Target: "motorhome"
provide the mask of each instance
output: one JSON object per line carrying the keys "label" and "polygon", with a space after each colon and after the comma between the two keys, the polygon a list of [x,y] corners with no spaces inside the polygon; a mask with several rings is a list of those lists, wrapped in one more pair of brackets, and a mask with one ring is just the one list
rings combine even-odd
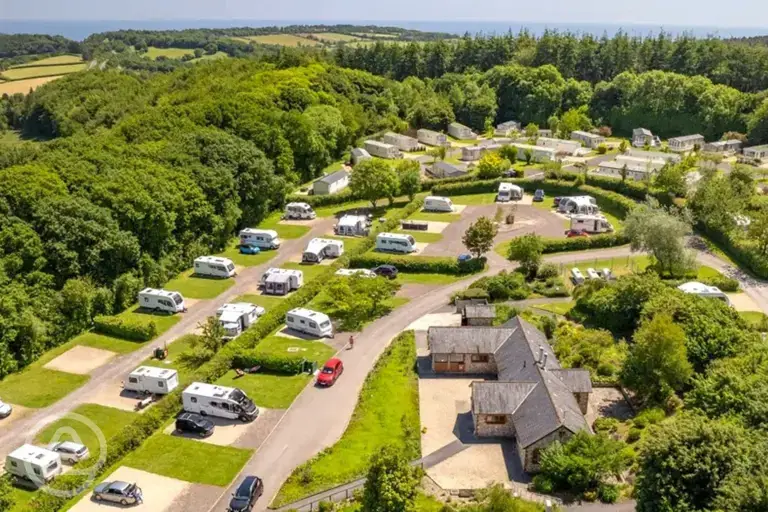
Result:
{"label": "motorhome", "polygon": [[578,196],[574,197],[565,197],[561,198],[558,204],[558,213],[568,213],[593,215],[599,213],[599,208],[596,203],[596,200],[590,196]]}
{"label": "motorhome", "polygon": [[579,214],[571,216],[570,229],[574,231],[585,231],[590,234],[605,233],[615,231],[612,225],[603,215],[580,215]]}
{"label": "motorhome", "polygon": [[261,283],[265,294],[276,295],[285,295],[300,288],[303,284],[303,273],[301,270],[274,268],[270,268],[261,276]]}
{"label": "motorhome", "polygon": [[411,235],[400,233],[379,233],[376,238],[376,250],[380,251],[404,253],[411,253],[417,251],[415,239]]}
{"label": "motorhome", "polygon": [[320,337],[333,337],[334,333],[333,326],[328,316],[322,313],[303,308],[296,308],[286,313],[286,324],[288,328],[301,332]]}
{"label": "motorhome", "polygon": [[239,232],[240,245],[246,245],[255,246],[261,249],[278,249],[281,244],[278,234],[275,230],[262,230],[250,228],[245,228]]}
{"label": "motorhome", "polygon": [[241,389],[221,386],[205,383],[195,382],[187,387],[182,394],[183,407],[184,411],[229,419],[238,419],[244,422],[256,419],[259,414],[259,409],[247,395]]}
{"label": "motorhome", "polygon": [[336,258],[341,256],[344,251],[344,242],[338,240],[318,238],[314,238],[308,243],[307,247],[302,255],[302,262],[309,263],[318,263],[322,261],[326,258]]}
{"label": "motorhome", "polygon": [[161,289],[146,288],[138,293],[138,303],[140,308],[161,311],[170,313],[186,312],[186,308],[183,297],[180,293],[173,291],[168,291]]}
{"label": "motorhome", "polygon": [[229,278],[235,275],[235,266],[231,259],[212,256],[202,256],[194,259],[194,274],[196,275],[212,277]]}
{"label": "motorhome", "polygon": [[722,301],[731,306],[731,303],[729,297],[717,287],[703,284],[699,282],[692,281],[679,285],[677,288],[685,293],[694,294],[703,297],[714,298]]}
{"label": "motorhome", "polygon": [[367,236],[369,229],[369,220],[367,216],[363,215],[344,215],[334,227],[334,231],[336,235],[345,236]]}
{"label": "motorhome", "polygon": [[573,283],[577,285],[582,284],[585,280],[583,275],[579,268],[575,267],[571,269],[571,278]]}
{"label": "motorhome", "polygon": [[123,388],[128,391],[132,391],[138,393],[149,393],[161,395],[167,394],[174,390],[179,384],[178,373],[175,369],[146,366],[140,366],[131,372],[123,384]]}
{"label": "motorhome", "polygon": [[437,196],[429,196],[425,198],[424,202],[423,211],[444,212],[453,212],[454,208],[453,204],[450,198]]}
{"label": "motorhome", "polygon": [[377,277],[376,273],[371,270],[367,269],[340,269],[335,272],[335,276],[346,277],[354,276],[356,275],[367,278],[373,278]]}
{"label": "motorhome", "polygon": [[509,183],[501,182],[499,186],[496,200],[500,202],[505,202],[513,200],[519,200],[523,198],[523,189],[516,185]]}
{"label": "motorhome", "polygon": [[284,214],[284,218],[290,220],[311,220],[316,218],[316,214],[312,207],[308,204],[303,202],[293,202],[286,205]]}
{"label": "motorhome", "polygon": [[22,479],[30,481],[39,486],[51,481],[57,476],[62,473],[63,469],[60,455],[54,451],[29,444],[25,444],[7,455],[5,463],[5,471],[10,474]]}
{"label": "motorhome", "polygon": [[228,340],[234,339],[254,323],[265,313],[265,308],[249,303],[242,302],[240,303],[227,303],[222,305],[217,311],[217,317],[224,330],[224,334],[223,339]]}

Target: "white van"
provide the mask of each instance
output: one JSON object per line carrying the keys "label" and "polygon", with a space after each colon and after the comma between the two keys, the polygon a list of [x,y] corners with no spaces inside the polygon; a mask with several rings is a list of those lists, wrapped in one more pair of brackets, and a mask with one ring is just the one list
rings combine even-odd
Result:
{"label": "white van", "polygon": [[336,258],[342,255],[344,251],[344,242],[338,240],[318,238],[314,238],[308,243],[307,247],[302,255],[302,261],[308,263],[318,263],[327,258]]}
{"label": "white van", "polygon": [[333,337],[334,333],[333,326],[329,317],[322,313],[303,308],[296,308],[287,312],[286,319],[286,324],[288,328],[309,334],[321,337]]}
{"label": "white van", "polygon": [[262,230],[250,228],[245,228],[239,232],[240,245],[246,245],[255,246],[261,249],[278,249],[281,244],[278,234],[275,230]]}
{"label": "white van", "polygon": [[261,283],[264,293],[274,295],[285,295],[300,288],[303,284],[303,272],[299,270],[275,268],[270,268],[261,276]]}
{"label": "white van", "polygon": [[163,395],[167,394],[174,390],[178,385],[178,372],[173,369],[145,366],[140,366],[130,373],[127,379],[123,384],[124,390],[133,391],[139,393],[149,393]]}
{"label": "white van", "polygon": [[423,211],[446,212],[454,212],[454,207],[452,201],[448,197],[432,196],[425,197]]}
{"label": "white van", "polygon": [[575,267],[571,269],[571,278],[574,284],[578,285],[584,283],[585,279],[579,268]]}
{"label": "white van", "polygon": [[186,309],[183,296],[179,293],[174,291],[168,291],[161,289],[146,288],[138,293],[138,303],[141,308],[166,312],[171,313],[184,312]]}
{"label": "white van", "polygon": [[591,234],[596,233],[601,233],[612,232],[614,229],[604,216],[600,215],[580,215],[576,214],[571,217],[570,228],[571,230],[584,231]]}
{"label": "white van", "polygon": [[416,244],[415,240],[411,235],[399,233],[379,233],[376,238],[376,250],[380,251],[404,253],[412,253],[416,251]]}
{"label": "white van", "polygon": [[194,275],[225,278],[233,277],[235,274],[235,266],[231,259],[212,256],[201,256],[194,260]]}
{"label": "white van", "polygon": [[251,421],[257,418],[259,414],[259,409],[253,402],[242,390],[205,383],[195,382],[188,386],[182,393],[183,408],[186,412],[197,413],[205,416],[207,415],[229,419],[239,419],[244,422]]}
{"label": "white van", "polygon": [[225,332],[223,339],[228,340],[234,339],[254,323],[265,313],[265,308],[249,303],[228,303],[222,305],[217,311],[217,317]]}
{"label": "white van", "polygon": [[284,218],[291,220],[310,220],[316,218],[316,213],[309,204],[302,202],[294,202],[286,205],[285,209]]}
{"label": "white van", "polygon": [[22,479],[31,481],[36,485],[41,486],[52,480],[57,476],[62,473],[63,469],[60,455],[54,451],[28,444],[25,444],[7,455],[5,463],[5,470],[6,472]]}
{"label": "white van", "polygon": [[523,189],[520,187],[511,183],[502,182],[499,185],[496,201],[501,202],[505,202],[513,200],[518,200],[522,199],[523,195]]}
{"label": "white van", "polygon": [[334,231],[336,235],[345,236],[367,236],[369,232],[369,220],[367,216],[363,215],[344,215],[336,226],[334,226]]}

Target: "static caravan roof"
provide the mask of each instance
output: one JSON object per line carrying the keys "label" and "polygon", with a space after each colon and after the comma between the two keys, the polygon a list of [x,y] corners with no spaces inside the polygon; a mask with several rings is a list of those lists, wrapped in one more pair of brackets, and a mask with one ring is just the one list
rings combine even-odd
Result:
{"label": "static caravan roof", "polygon": [[449,127],[457,128],[462,129],[470,129],[467,126],[457,122],[452,122],[454,123],[450,123]]}
{"label": "static caravan roof", "polygon": [[61,460],[59,454],[48,449],[29,444],[25,444],[20,447],[9,454],[8,457],[28,463],[38,465],[47,465],[53,462]]}
{"label": "static caravan roof", "polygon": [[445,135],[440,132],[434,131],[435,130],[423,129],[419,129],[416,134],[431,135],[435,135],[440,136],[440,135],[444,136]]}
{"label": "static caravan roof", "polygon": [[[534,152],[546,153],[550,154],[554,156],[555,150],[551,148],[520,143],[515,143],[511,145],[524,151],[525,150],[530,150]],[[566,140],[562,142],[567,142]]]}
{"label": "static caravan roof", "polygon": [[765,145],[753,146],[745,148],[744,151],[764,151],[768,150],[768,144]]}
{"label": "static caravan roof", "polygon": [[633,135],[637,135],[652,136],[652,132],[650,130],[643,128],[635,128],[637,129],[633,129]]}
{"label": "static caravan roof", "polygon": [[599,169],[607,169],[622,170],[625,165],[628,171],[637,172],[649,172],[648,163],[627,161],[626,162],[612,161],[602,162],[599,165]]}
{"label": "static caravan roof", "polygon": [[212,263],[220,264],[225,265],[233,264],[232,260],[225,258],[213,256],[202,256],[195,259],[195,263],[199,262]]}
{"label": "static caravan roof", "polygon": [[600,139],[604,138],[601,135],[579,130],[571,132],[571,136],[577,136],[592,139]]}
{"label": "static caravan roof", "polygon": [[240,234],[259,235],[263,235],[272,238],[278,238],[278,233],[274,230],[266,230],[251,228],[245,228],[239,232]]}
{"label": "static caravan roof", "polygon": [[177,375],[177,371],[173,369],[156,367],[146,366],[140,366],[131,372],[129,376],[141,376],[153,378],[160,378],[165,379],[170,378],[175,375]]}
{"label": "static caravan roof", "polygon": [[370,157],[371,155],[363,148],[355,148],[351,151],[351,155],[359,158],[362,157]]}
{"label": "static caravan roof", "polygon": [[374,140],[366,140],[365,143],[367,145],[383,148],[395,148],[395,146],[393,145],[378,141]]}
{"label": "static caravan roof", "polygon": [[690,135],[682,136],[671,138],[670,137],[669,141],[676,141],[683,142],[695,140],[699,140],[704,138],[702,135],[698,134],[694,134]]}
{"label": "static caravan roof", "polygon": [[340,181],[348,177],[349,173],[345,170],[341,170],[327,175],[316,181],[320,182],[330,184]]}

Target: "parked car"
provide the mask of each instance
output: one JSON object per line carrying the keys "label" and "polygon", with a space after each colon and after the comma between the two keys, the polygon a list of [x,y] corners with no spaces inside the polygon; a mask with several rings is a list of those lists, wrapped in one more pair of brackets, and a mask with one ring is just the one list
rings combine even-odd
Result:
{"label": "parked car", "polygon": [[516,177],[517,173],[514,169],[510,169],[508,170],[503,172],[502,175],[503,177],[508,178],[512,178]]}
{"label": "parked car", "polygon": [[88,448],[82,444],[66,441],[49,444],[48,449],[50,450],[59,453],[62,461],[74,464],[89,457],[90,453]]}
{"label": "parked car", "polygon": [[583,237],[589,237],[589,234],[584,230],[577,230],[573,229],[566,232],[566,238]]}
{"label": "parked car", "polygon": [[545,192],[541,189],[537,189],[534,194],[533,201],[536,202],[541,202],[544,200],[545,196]]}
{"label": "parked car", "polygon": [[326,362],[322,369],[317,376],[317,385],[329,387],[332,386],[343,372],[344,368],[341,360],[337,358],[332,358]]}
{"label": "parked car", "polygon": [[248,255],[252,255],[259,254],[260,252],[260,248],[254,245],[246,244],[241,244],[239,247],[239,252],[242,254]]}
{"label": "parked car", "polygon": [[460,254],[457,259],[458,263],[463,263],[471,260],[472,259],[472,255],[470,254],[465,254]]}
{"label": "parked car", "polygon": [[215,426],[213,422],[199,414],[187,412],[182,412],[177,417],[175,425],[178,431],[183,432],[197,434],[201,437],[207,437],[213,434]]}
{"label": "parked car", "polygon": [[107,501],[121,504],[122,505],[135,504],[141,500],[142,490],[134,483],[129,483],[121,481],[108,482],[108,480],[96,486],[93,492],[93,499],[97,501]]}
{"label": "parked car", "polygon": [[5,418],[9,416],[12,412],[12,406],[3,402],[0,399],[0,418]]}
{"label": "parked car", "polygon": [[398,270],[395,266],[391,265],[381,265],[373,269],[373,272],[379,276],[386,277],[390,279],[395,279],[398,274]]}
{"label": "parked car", "polygon": [[554,206],[556,207],[558,206],[560,201],[562,198],[563,197],[556,196],[553,201],[554,202]]}
{"label": "parked car", "polygon": [[251,511],[255,503],[263,493],[263,482],[258,476],[246,476],[232,496],[232,498],[227,508],[227,512],[242,512]]}

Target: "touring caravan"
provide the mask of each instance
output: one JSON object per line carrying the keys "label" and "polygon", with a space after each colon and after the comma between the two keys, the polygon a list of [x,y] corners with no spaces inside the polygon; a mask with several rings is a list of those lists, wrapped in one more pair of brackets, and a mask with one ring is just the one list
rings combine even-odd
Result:
{"label": "touring caravan", "polygon": [[291,220],[310,220],[316,218],[316,213],[309,204],[301,202],[294,202],[286,205],[285,209],[284,218]]}
{"label": "touring caravan", "polygon": [[237,388],[232,388],[205,383],[195,382],[188,386],[182,393],[183,409],[188,412],[230,419],[239,419],[244,422],[251,421],[257,418],[259,414],[259,409],[243,391]]}
{"label": "touring caravan", "polygon": [[339,223],[334,228],[335,235],[346,236],[367,236],[369,231],[369,221],[367,216],[363,215],[344,215],[339,221]]}
{"label": "touring caravan", "polygon": [[591,267],[587,269],[587,276],[588,276],[590,280],[598,280],[600,279],[600,275],[595,271],[595,269]]}
{"label": "touring caravan", "polygon": [[334,333],[333,326],[328,316],[322,313],[303,308],[296,308],[287,312],[286,319],[286,324],[288,328],[301,332],[320,337],[333,337]]}
{"label": "touring caravan", "polygon": [[122,385],[125,390],[141,393],[149,393],[163,395],[167,394],[174,390],[179,384],[177,371],[173,369],[147,366],[140,366],[130,373],[127,379]]}
{"label": "touring caravan", "polygon": [[590,196],[578,196],[574,197],[565,197],[561,198],[558,204],[558,213],[568,213],[592,215],[599,213],[599,209],[594,198]]}
{"label": "touring caravan", "polygon": [[139,307],[146,309],[166,312],[171,313],[184,312],[186,309],[183,296],[179,293],[174,291],[168,291],[160,289],[146,288],[138,293],[138,299]]}
{"label": "touring caravan", "polygon": [[698,295],[702,297],[714,298],[722,301],[731,306],[731,303],[729,297],[717,287],[713,286],[709,286],[701,283],[693,281],[682,284],[677,288],[685,293]]}
{"label": "touring caravan", "polygon": [[202,256],[194,259],[194,274],[196,275],[212,277],[229,278],[235,275],[235,266],[231,259],[212,256]]}
{"label": "touring caravan", "polygon": [[496,200],[500,202],[505,202],[513,200],[518,200],[522,199],[523,195],[523,189],[516,185],[509,183],[501,182],[499,186]]}
{"label": "touring caravan", "polygon": [[581,284],[585,281],[584,277],[579,268],[575,267],[571,269],[571,278],[573,283],[577,285]]}
{"label": "touring caravan", "polygon": [[442,212],[453,212],[454,208],[451,199],[444,197],[434,196],[430,196],[425,198],[423,210],[425,211]]}
{"label": "touring caravan", "polygon": [[376,238],[376,250],[380,251],[406,253],[411,253],[417,251],[415,239],[411,235],[399,233],[379,233]]}
{"label": "touring caravan", "polygon": [[22,479],[31,481],[35,484],[39,486],[51,481],[57,476],[62,473],[63,469],[60,455],[54,451],[28,444],[25,444],[7,455],[5,463],[5,471],[10,474]]}
{"label": "touring caravan", "polygon": [[310,241],[302,256],[302,261],[308,263],[318,263],[327,258],[336,258],[342,255],[344,251],[344,245],[343,241],[330,239],[316,238]]}
{"label": "touring caravan", "polygon": [[570,229],[574,231],[585,231],[591,234],[611,232],[615,230],[612,225],[603,215],[584,215],[576,214],[571,217]]}
{"label": "touring caravan", "polygon": [[274,295],[285,295],[300,288],[303,284],[303,272],[299,270],[275,268],[270,268],[261,276],[261,283],[264,293]]}
{"label": "touring caravan", "polygon": [[336,276],[344,277],[348,277],[358,275],[365,278],[373,278],[377,277],[376,273],[371,270],[367,269],[340,269],[335,272]]}
{"label": "touring caravan", "polygon": [[278,236],[277,232],[273,230],[262,230],[250,228],[245,228],[239,232],[240,245],[246,245],[255,246],[261,249],[277,249],[281,246],[281,241]]}
{"label": "touring caravan", "polygon": [[217,317],[225,332],[223,339],[228,340],[234,339],[254,323],[265,313],[265,308],[249,303],[231,303],[223,304],[217,311]]}

